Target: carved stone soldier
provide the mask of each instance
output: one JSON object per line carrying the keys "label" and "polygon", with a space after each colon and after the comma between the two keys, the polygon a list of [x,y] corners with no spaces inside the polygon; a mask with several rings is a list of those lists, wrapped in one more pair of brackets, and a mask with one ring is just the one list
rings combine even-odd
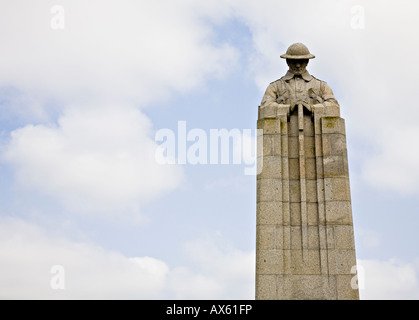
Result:
{"label": "carved stone soldier", "polygon": [[302,104],[309,112],[316,112],[316,109],[322,109],[321,112],[330,116],[340,116],[339,105],[334,96],[332,90],[325,82],[318,79],[313,76],[306,70],[309,60],[315,58],[304,44],[300,43],[295,43],[290,46],[285,54],[281,55],[281,58],[285,58],[289,68],[288,72],[281,78],[271,83],[266,90],[259,111],[259,119],[268,118],[274,118],[281,114],[286,113],[289,115],[298,104]]}
{"label": "carved stone soldier", "polygon": [[356,270],[356,261],[345,129],[345,121],[340,116],[339,106],[330,87],[324,82],[310,75],[306,69],[309,59],[314,58],[305,45],[297,43],[290,46],[282,58],[286,59],[289,69],[285,76],[269,85],[262,100],[256,127],[262,131],[258,139],[258,156],[256,234],[256,299],[359,299],[358,287],[354,283],[354,270]]}

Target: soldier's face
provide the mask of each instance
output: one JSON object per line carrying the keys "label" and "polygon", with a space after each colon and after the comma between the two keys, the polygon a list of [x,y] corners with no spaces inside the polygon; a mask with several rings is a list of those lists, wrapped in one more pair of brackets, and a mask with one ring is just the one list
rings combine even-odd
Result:
{"label": "soldier's face", "polygon": [[289,70],[294,74],[299,75],[303,74],[306,70],[306,66],[308,65],[308,59],[299,60],[295,59],[287,59],[287,63],[289,67]]}

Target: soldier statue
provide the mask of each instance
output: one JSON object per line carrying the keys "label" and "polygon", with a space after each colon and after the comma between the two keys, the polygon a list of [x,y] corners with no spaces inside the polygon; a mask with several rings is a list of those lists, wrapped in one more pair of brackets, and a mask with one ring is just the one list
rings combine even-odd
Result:
{"label": "soldier statue", "polygon": [[315,113],[318,110],[330,116],[340,116],[339,105],[327,83],[318,79],[313,76],[306,70],[309,60],[315,58],[304,44],[300,43],[295,43],[288,48],[285,54],[279,57],[286,59],[289,69],[283,77],[271,83],[266,90],[259,111],[259,119],[268,118],[274,118],[283,113],[291,114],[297,105],[302,104],[307,111]]}
{"label": "soldier statue", "polygon": [[315,78],[306,70],[309,60],[314,58],[306,46],[300,43],[295,43],[280,57],[286,59],[289,69],[283,77],[271,83],[267,88],[259,108],[258,130],[258,160],[256,220],[256,299],[359,299],[358,287],[353,285],[353,268],[356,264],[347,152],[344,120],[340,116],[339,105],[330,87],[324,82]]}

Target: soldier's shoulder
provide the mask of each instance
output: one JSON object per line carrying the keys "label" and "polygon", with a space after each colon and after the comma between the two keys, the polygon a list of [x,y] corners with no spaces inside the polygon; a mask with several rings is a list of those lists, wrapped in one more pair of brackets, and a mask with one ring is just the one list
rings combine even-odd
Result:
{"label": "soldier's shoulder", "polygon": [[270,84],[274,84],[279,82],[283,80],[282,79],[283,77],[280,78],[271,82]]}
{"label": "soldier's shoulder", "polygon": [[322,80],[312,75],[310,75],[314,78],[313,79],[318,81],[323,82],[325,83],[326,82]]}
{"label": "soldier's shoulder", "polygon": [[327,82],[323,80],[319,79],[312,75],[313,79],[323,84],[327,85]]}
{"label": "soldier's shoulder", "polygon": [[284,79],[285,75],[284,77],[282,77],[276,80],[271,82],[270,85],[279,85],[283,84],[285,80]]}

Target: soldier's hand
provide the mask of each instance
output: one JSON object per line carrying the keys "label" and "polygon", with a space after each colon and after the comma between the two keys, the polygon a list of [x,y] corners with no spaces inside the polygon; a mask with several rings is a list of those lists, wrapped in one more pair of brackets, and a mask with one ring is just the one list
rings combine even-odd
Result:
{"label": "soldier's hand", "polygon": [[312,112],[312,108],[311,103],[310,105],[307,101],[301,100],[297,100],[293,102],[292,102],[290,106],[291,106],[291,111],[292,113],[294,109],[296,106],[297,108],[299,104],[302,104],[308,111]]}
{"label": "soldier's hand", "polygon": [[304,102],[302,103],[305,108],[310,112],[312,112],[312,108],[311,104]]}

